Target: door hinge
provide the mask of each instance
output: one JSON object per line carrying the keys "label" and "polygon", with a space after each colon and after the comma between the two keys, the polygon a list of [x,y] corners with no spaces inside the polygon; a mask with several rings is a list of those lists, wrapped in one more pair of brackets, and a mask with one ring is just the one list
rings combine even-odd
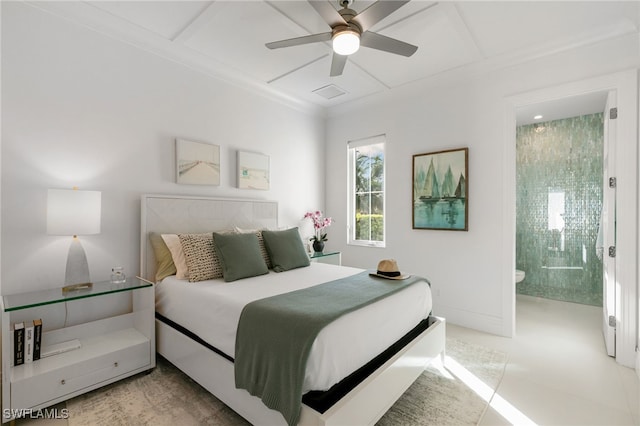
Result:
{"label": "door hinge", "polygon": [[616,327],[616,317],[614,315],[610,315],[608,318],[610,328],[611,327]]}
{"label": "door hinge", "polygon": [[616,256],[616,247],[614,246],[610,246],[608,249],[608,253],[609,257],[615,258]]}
{"label": "door hinge", "polygon": [[617,178],[615,177],[610,177],[609,180],[609,187],[612,188],[616,188],[617,184]]}
{"label": "door hinge", "polygon": [[610,119],[615,120],[613,119],[617,119],[618,113],[618,108],[616,107],[610,109]]}

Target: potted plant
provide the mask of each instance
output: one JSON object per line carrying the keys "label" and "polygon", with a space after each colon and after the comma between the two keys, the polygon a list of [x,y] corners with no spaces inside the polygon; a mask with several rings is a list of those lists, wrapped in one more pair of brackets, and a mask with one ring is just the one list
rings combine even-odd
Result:
{"label": "potted plant", "polygon": [[309,239],[313,242],[313,248],[316,253],[322,253],[324,246],[324,242],[327,241],[327,234],[325,229],[330,226],[332,222],[332,218],[328,217],[323,217],[322,211],[317,211],[313,212],[307,212],[304,217],[312,220],[314,227],[314,231],[315,235]]}

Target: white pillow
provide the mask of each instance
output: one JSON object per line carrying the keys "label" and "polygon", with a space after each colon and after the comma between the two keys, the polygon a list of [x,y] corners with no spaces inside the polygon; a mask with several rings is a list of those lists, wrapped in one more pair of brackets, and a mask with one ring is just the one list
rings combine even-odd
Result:
{"label": "white pillow", "polygon": [[185,255],[179,238],[177,234],[161,234],[162,238],[167,246],[170,252],[174,263],[176,267],[176,278],[183,280],[189,278],[187,264]]}

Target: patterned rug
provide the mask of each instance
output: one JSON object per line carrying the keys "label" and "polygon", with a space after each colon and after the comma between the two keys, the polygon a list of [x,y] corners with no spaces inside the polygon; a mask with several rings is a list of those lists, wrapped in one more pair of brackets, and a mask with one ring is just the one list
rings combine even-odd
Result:
{"label": "patterned rug", "polygon": [[[220,425],[224,426],[247,425],[247,422],[168,362],[158,356],[157,367],[150,373],[132,377],[67,401],[69,413],[68,423],[72,426],[97,425]],[[469,383],[482,384],[485,398],[490,397],[495,391],[502,377],[507,358],[506,354],[451,338],[447,338],[445,366],[430,366],[379,421],[379,426],[402,425],[475,425],[480,421],[488,402],[481,397],[470,387]]]}
{"label": "patterned rug", "polygon": [[417,425],[421,426],[434,425],[440,426],[451,425],[477,425],[502,378],[507,360],[507,354],[452,338],[447,338],[445,363],[444,367],[439,363],[431,365],[425,371],[378,422],[379,426]]}

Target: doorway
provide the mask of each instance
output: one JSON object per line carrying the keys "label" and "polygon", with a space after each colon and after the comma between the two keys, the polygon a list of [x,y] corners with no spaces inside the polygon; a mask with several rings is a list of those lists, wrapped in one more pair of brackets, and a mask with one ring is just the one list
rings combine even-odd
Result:
{"label": "doorway", "polygon": [[505,190],[502,208],[505,230],[502,236],[502,257],[506,260],[502,272],[502,304],[505,315],[502,322],[503,336],[514,336],[516,329],[515,306],[515,236],[516,228],[515,211],[516,195],[515,180],[516,176],[515,163],[516,112],[521,113],[529,107],[545,103],[556,105],[563,100],[601,92],[615,92],[617,109],[615,151],[619,154],[608,160],[614,167],[617,179],[614,242],[616,255],[614,268],[615,296],[611,302],[616,309],[609,320],[616,325],[615,358],[620,365],[635,368],[640,376],[640,353],[634,351],[640,341],[639,295],[637,262],[639,250],[638,245],[638,203],[639,197],[637,172],[640,161],[638,154],[638,69],[628,70],[511,96],[505,98],[504,109],[503,182]]}
{"label": "doorway", "polygon": [[515,283],[515,293],[603,307],[602,323],[605,346],[610,356],[615,356],[615,325],[608,320],[615,317],[615,278],[615,264],[611,265],[603,247],[615,244],[615,216],[615,188],[611,192],[607,186],[608,177],[613,174],[615,141],[610,139],[611,123],[606,114],[615,102],[615,91],[605,90],[530,104],[516,109],[516,269],[526,278]]}
{"label": "doorway", "polygon": [[615,258],[609,258],[603,247],[615,246],[615,188],[607,188],[608,176],[615,175],[612,151],[616,144],[610,134],[615,128],[605,114],[615,102],[615,91],[599,91],[530,105],[516,109],[516,269],[524,279],[516,280],[516,294],[525,295],[595,306],[602,309],[602,327],[608,354],[615,357],[615,324],[609,324],[609,317],[615,317],[615,304],[606,303],[615,299]]}

